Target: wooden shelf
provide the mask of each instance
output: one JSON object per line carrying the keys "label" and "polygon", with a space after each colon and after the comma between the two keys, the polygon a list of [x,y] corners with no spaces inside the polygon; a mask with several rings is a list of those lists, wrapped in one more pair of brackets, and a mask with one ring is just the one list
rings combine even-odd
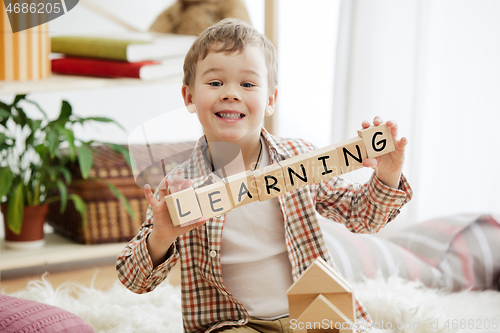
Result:
{"label": "wooden shelf", "polygon": [[77,243],[67,238],[56,233],[46,233],[45,238],[46,243],[43,248],[35,250],[14,250],[5,248],[3,239],[0,240],[1,247],[0,260],[0,271],[6,271],[40,267],[44,266],[73,263],[84,261],[105,259],[108,258],[116,258],[128,243],[115,243],[92,245],[86,245]]}
{"label": "wooden shelf", "polygon": [[122,78],[104,78],[80,76],[64,75],[52,74],[49,78],[41,80],[27,81],[0,81],[0,94],[23,94],[39,92],[54,92],[68,90],[75,90],[94,89],[110,87],[137,85],[158,84],[181,84],[182,80],[182,75],[175,75],[159,79],[150,80],[146,80]]}

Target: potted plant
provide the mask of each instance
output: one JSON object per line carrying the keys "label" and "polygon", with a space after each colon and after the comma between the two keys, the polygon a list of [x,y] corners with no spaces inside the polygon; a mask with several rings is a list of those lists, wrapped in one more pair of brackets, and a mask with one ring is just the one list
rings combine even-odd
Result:
{"label": "potted plant", "polygon": [[[69,166],[73,163],[78,163],[82,178],[87,179],[93,164],[93,151],[91,147],[99,142],[81,140],[75,137],[74,129],[91,122],[112,123],[122,127],[112,119],[104,117],[91,117],[83,118],[73,114],[71,105],[66,101],[62,101],[60,113],[57,119],[50,120],[38,104],[22,95],[17,95],[11,105],[0,102],[0,195],[1,209],[4,216],[6,243],[11,246],[23,241],[23,233],[28,232],[28,239],[23,244],[33,247],[43,246],[43,226],[48,209],[48,204],[57,200],[61,200],[61,213],[65,210],[68,200],[72,200],[84,224],[86,220],[85,213],[85,203],[78,195],[69,193],[68,187],[73,179]],[[21,105],[27,103],[34,105],[41,115],[39,119],[28,117]],[[128,149],[119,145],[101,142],[124,155],[125,159],[129,162]],[[113,192],[124,203],[129,214],[133,214],[124,197],[111,184],[107,184]],[[39,219],[39,227],[33,225]]]}

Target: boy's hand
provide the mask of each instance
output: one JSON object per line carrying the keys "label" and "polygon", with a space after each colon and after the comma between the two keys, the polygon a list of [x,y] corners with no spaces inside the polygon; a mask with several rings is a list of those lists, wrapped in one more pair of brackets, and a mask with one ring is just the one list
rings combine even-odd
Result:
{"label": "boy's hand", "polygon": [[[368,158],[363,161],[363,166],[374,168],[377,176],[382,182],[388,186],[395,188],[398,188],[404,162],[405,148],[408,142],[404,136],[399,140],[397,139],[398,129],[397,123],[394,121],[387,121],[386,124],[390,129],[393,140],[394,141],[395,151],[373,158]],[[377,126],[383,123],[382,119],[377,116],[374,119],[373,124]],[[369,127],[370,123],[366,120],[362,122],[362,128],[365,129]]]}
{"label": "boy's hand", "polygon": [[164,261],[166,253],[177,237],[186,233],[193,229],[202,225],[208,220],[202,217],[182,226],[174,226],[171,219],[164,197],[168,194],[174,193],[188,188],[193,184],[193,180],[186,180],[181,177],[177,177],[173,179],[163,180],[160,184],[159,199],[156,199],[149,185],[144,186],[145,196],[153,211],[153,229],[148,238],[147,245],[154,267]]}

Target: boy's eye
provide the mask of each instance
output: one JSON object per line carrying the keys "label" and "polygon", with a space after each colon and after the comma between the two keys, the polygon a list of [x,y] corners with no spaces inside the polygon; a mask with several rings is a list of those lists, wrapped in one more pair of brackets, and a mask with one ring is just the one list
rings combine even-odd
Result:
{"label": "boy's eye", "polygon": [[249,88],[255,86],[254,84],[247,82],[243,83],[242,82],[242,87],[247,88]]}
{"label": "boy's eye", "polygon": [[222,82],[218,81],[211,81],[213,82],[209,82],[208,85],[216,87],[218,87],[222,86]]}

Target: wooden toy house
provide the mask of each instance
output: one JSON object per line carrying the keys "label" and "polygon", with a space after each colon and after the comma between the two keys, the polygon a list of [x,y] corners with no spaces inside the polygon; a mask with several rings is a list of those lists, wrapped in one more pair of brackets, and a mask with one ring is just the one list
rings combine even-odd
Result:
{"label": "wooden toy house", "polygon": [[343,277],[333,270],[323,259],[319,257],[315,261],[287,291],[289,306],[289,314],[291,327],[295,333],[327,332],[350,333],[356,333],[351,325],[355,320],[355,300],[352,288]]}

